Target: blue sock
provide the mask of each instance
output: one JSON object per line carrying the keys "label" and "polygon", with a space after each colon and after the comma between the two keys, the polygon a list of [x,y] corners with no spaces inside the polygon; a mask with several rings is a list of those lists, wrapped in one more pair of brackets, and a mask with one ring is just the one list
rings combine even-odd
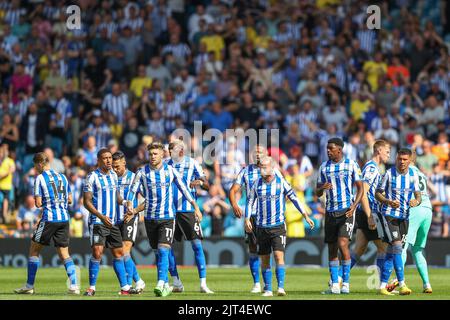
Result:
{"label": "blue sock", "polygon": [[376,262],[377,268],[378,266],[380,277],[383,271],[384,261],[385,261],[386,255],[385,253],[378,253],[377,255]]}
{"label": "blue sock", "polygon": [[126,254],[125,256],[124,254],[124,260],[125,268],[127,275],[127,281],[128,285],[132,286],[132,281],[138,282],[140,279],[140,277],[137,271],[137,269],[133,260],[130,254]]}
{"label": "blue sock", "polygon": [[389,280],[393,268],[394,254],[390,253],[387,253],[385,258],[381,276],[381,282],[383,283],[387,283]]}
{"label": "blue sock", "polygon": [[76,270],[75,265],[71,257],[68,258],[64,260],[64,264],[66,271],[71,283],[71,285],[76,286],[77,284]]}
{"label": "blue sock", "polygon": [[285,278],[285,265],[278,265],[276,268],[276,274],[278,286],[278,288],[284,288]]}
{"label": "blue sock", "polygon": [[191,242],[192,248],[195,254],[195,259],[197,266],[200,280],[206,278],[206,261],[205,256],[203,250],[201,241],[197,239],[198,240],[194,240]]}
{"label": "blue sock", "polygon": [[36,274],[39,267],[40,263],[39,257],[35,256],[31,256],[28,260],[27,277],[27,287],[31,287],[30,288],[34,287],[35,279]]}
{"label": "blue sock", "polygon": [[127,282],[127,273],[125,267],[124,258],[122,257],[118,258],[113,259],[113,268],[119,281],[121,287],[125,287],[128,283]]}
{"label": "blue sock", "polygon": [[396,274],[398,281],[404,281],[404,273],[403,260],[401,254],[402,253],[395,253],[394,256],[393,263],[394,261],[394,266]]}
{"label": "blue sock", "polygon": [[169,248],[162,247],[158,248],[157,260],[158,280],[159,281],[161,280],[165,282],[168,282],[168,274],[169,260],[169,256],[170,248]]}
{"label": "blue sock", "polygon": [[342,268],[343,272],[342,281],[344,283],[349,283],[350,277],[350,271],[352,263],[352,260],[343,260],[342,263]]}
{"label": "blue sock", "polygon": [[266,268],[268,269],[262,269],[262,274],[265,285],[264,286],[264,290],[267,291],[272,291],[272,272],[271,268]]}
{"label": "blue sock", "polygon": [[95,286],[96,284],[97,279],[99,271],[100,264],[100,260],[97,260],[93,257],[92,256],[89,262],[89,280],[90,286]]}
{"label": "blue sock", "polygon": [[176,261],[173,250],[171,247],[168,258],[169,260],[169,272],[172,277],[179,277],[177,270],[177,266]]}
{"label": "blue sock", "polygon": [[250,253],[249,259],[249,263],[250,271],[251,271],[254,282],[255,283],[259,283],[260,281],[260,272],[259,274],[260,263],[259,256],[255,253]]}
{"label": "blue sock", "polygon": [[333,261],[329,261],[329,268],[331,279],[333,284],[340,282],[338,281],[339,271],[339,260],[331,260]]}

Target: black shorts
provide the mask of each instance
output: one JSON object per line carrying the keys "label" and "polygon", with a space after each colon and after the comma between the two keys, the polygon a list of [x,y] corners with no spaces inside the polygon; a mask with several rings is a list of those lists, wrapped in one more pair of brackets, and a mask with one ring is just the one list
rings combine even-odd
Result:
{"label": "black shorts", "polygon": [[399,219],[388,216],[384,216],[386,223],[384,226],[384,242],[391,243],[395,241],[401,241],[403,246],[406,241],[406,236],[408,232],[409,221],[405,219]]}
{"label": "black shorts", "polygon": [[382,227],[381,222],[382,221],[379,214],[380,213],[372,212],[372,214],[375,222],[377,226],[375,230],[373,230],[369,229],[367,216],[363,210],[359,209],[357,209],[355,213],[356,215],[356,228],[361,230],[368,241],[372,241],[382,239],[383,237]]}
{"label": "black shorts", "polygon": [[116,224],[111,228],[106,227],[102,224],[90,224],[90,240],[91,246],[98,245],[105,246],[108,248],[120,248],[123,246],[121,233],[119,228]]}
{"label": "black shorts", "polygon": [[159,244],[164,244],[171,245],[173,241],[174,232],[175,226],[175,219],[169,219],[167,220],[145,220],[145,225],[147,236],[149,240],[150,245],[152,249],[157,249]]}
{"label": "black shorts", "polygon": [[198,223],[196,218],[194,212],[181,212],[176,214],[176,220],[174,238],[177,241],[181,241],[184,235],[185,239],[189,241],[197,239],[203,240],[203,235],[200,223]]}
{"label": "black shorts", "polygon": [[245,242],[249,244],[250,245],[257,246],[257,238],[255,233],[257,228],[256,225],[256,215],[252,215],[250,218],[250,220],[252,227],[253,232],[249,233],[245,232]]}
{"label": "black shorts", "polygon": [[325,217],[325,243],[336,243],[339,237],[347,238],[351,240],[355,223],[355,214],[352,215],[352,217],[346,217],[345,212],[349,209],[345,209],[340,211],[334,212],[326,212]]}
{"label": "black shorts", "polygon": [[266,255],[271,254],[272,250],[275,251],[280,251],[284,252],[286,244],[286,228],[285,224],[274,227],[266,227],[268,228],[257,227],[256,231],[256,235],[258,250],[258,255]]}
{"label": "black shorts", "polygon": [[122,241],[129,241],[133,243],[133,245],[136,239],[138,229],[139,215],[137,215],[127,223],[123,222],[117,225],[120,231],[122,237]]}
{"label": "black shorts", "polygon": [[69,222],[50,222],[40,220],[37,227],[31,239],[35,242],[45,246],[49,246],[52,239],[55,247],[68,247],[69,245],[70,234],[69,229]]}

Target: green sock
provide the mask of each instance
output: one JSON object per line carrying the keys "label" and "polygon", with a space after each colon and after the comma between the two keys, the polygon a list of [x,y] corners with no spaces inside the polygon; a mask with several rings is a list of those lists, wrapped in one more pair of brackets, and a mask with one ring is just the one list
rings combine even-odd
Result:
{"label": "green sock", "polygon": [[408,245],[407,241],[404,245],[404,247],[402,251],[402,255],[401,253],[403,263],[403,267],[405,267],[406,262],[407,258],[407,251],[409,243]]}
{"label": "green sock", "polygon": [[424,285],[429,283],[427,264],[426,260],[423,254],[423,248],[417,246],[413,246],[412,249],[413,254],[416,266],[422,279]]}

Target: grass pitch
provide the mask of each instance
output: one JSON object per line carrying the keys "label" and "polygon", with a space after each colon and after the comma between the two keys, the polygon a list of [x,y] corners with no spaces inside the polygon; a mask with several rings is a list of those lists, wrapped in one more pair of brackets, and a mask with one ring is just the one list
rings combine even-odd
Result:
{"label": "grass pitch", "polygon": [[[411,300],[450,299],[450,269],[430,269],[430,279],[433,289],[433,294],[423,294],[421,280],[415,268],[406,268],[406,278],[408,286],[414,291],[411,296],[379,296],[374,289],[368,289],[367,283],[370,276],[364,267],[352,269],[351,276],[351,295],[322,295],[321,291],[326,289],[329,276],[327,268],[287,268],[285,290],[289,294],[285,297],[266,298],[249,292],[252,285],[251,275],[248,268],[209,268],[207,272],[208,286],[215,292],[214,296],[199,293],[199,282],[196,268],[192,267],[179,268],[179,273],[185,288],[185,292],[173,294],[165,298],[154,297],[153,289],[156,284],[156,268],[139,268],[139,273],[146,283],[146,289],[142,295],[122,296],[118,295],[119,288],[118,281],[112,268],[102,268],[99,274],[96,293],[95,297],[71,296],[66,295],[67,287],[65,269],[61,268],[42,268],[38,270],[35,286],[36,293],[32,295],[18,295],[13,293],[14,289],[22,286],[26,280],[26,268],[0,268],[0,300],[76,300],[80,299],[97,300],[142,300],[156,299],[185,300],[207,300],[211,299],[232,300],[285,300],[289,299],[342,300],[380,300]],[[88,271],[85,267],[80,270],[82,293],[88,286]],[[276,291],[276,279],[274,271],[273,278],[273,287]]]}

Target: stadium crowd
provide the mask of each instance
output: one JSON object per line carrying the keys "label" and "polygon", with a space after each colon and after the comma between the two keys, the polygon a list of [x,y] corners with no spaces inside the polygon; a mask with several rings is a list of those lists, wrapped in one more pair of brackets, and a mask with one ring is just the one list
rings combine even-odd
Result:
{"label": "stadium crowd", "polygon": [[[325,145],[330,137],[339,136],[345,140],[345,155],[362,165],[370,158],[373,142],[381,138],[390,142],[393,148],[389,165],[393,164],[396,150],[401,147],[415,147],[419,167],[429,178],[434,208],[430,237],[447,237],[450,218],[450,86],[450,19],[445,1],[369,1],[381,7],[381,30],[371,30],[366,27],[368,1],[322,0],[277,1],[273,0],[210,0],[80,1],[82,29],[67,30],[66,1],[36,1],[4,0],[0,2],[0,211],[0,237],[29,237],[38,218],[32,195],[35,172],[31,164],[34,152],[45,150],[51,160],[52,169],[66,174],[70,180],[75,201],[71,208],[71,233],[75,238],[88,235],[86,224],[88,214],[82,203],[82,188],[85,176],[96,165],[96,154],[101,146],[123,151],[132,170],[147,161],[146,145],[153,140],[167,141],[174,129],[184,128],[192,132],[194,120],[201,121],[203,129],[280,129],[279,146],[271,145],[270,151],[303,203],[307,205],[318,228],[312,232],[305,231],[301,216],[288,204],[286,214],[289,237],[320,236],[324,207],[313,193],[318,166],[327,158]],[[240,236],[244,234],[243,221],[234,217],[226,194],[244,162],[245,147],[236,149],[237,139],[227,138],[227,158],[240,160],[223,163],[200,160],[211,183],[210,191],[199,191],[199,204],[206,216],[202,223],[205,235]],[[192,149],[204,142],[195,137]],[[245,193],[239,202],[245,207]]]}

